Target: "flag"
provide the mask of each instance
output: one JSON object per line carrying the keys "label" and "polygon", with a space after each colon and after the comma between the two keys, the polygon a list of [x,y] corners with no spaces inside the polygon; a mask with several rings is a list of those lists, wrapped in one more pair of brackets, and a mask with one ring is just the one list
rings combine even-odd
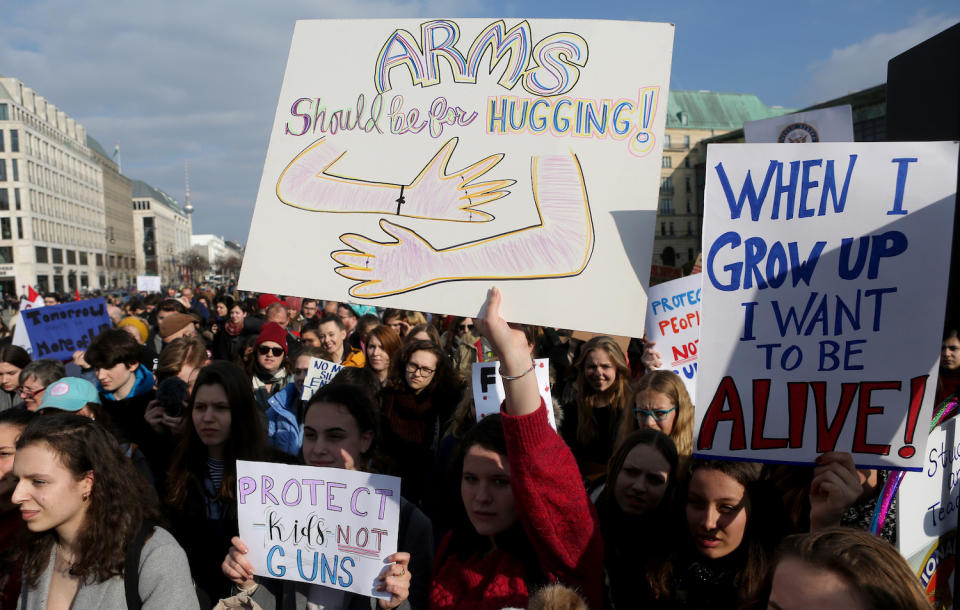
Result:
{"label": "flag", "polygon": [[81,300],[81,296],[80,295],[78,287],[76,290],[75,288],[75,301],[77,301]]}
{"label": "flag", "polygon": [[39,295],[34,289],[32,286],[28,286],[28,295],[27,300],[32,302],[36,300],[39,296]]}

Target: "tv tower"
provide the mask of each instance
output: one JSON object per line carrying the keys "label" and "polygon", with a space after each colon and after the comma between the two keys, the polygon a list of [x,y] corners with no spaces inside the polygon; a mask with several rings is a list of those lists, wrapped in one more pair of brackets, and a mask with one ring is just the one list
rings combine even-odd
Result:
{"label": "tv tower", "polygon": [[185,159],[185,201],[184,210],[186,214],[190,215],[194,212],[194,208],[191,202],[190,196],[189,181],[189,177],[188,160]]}

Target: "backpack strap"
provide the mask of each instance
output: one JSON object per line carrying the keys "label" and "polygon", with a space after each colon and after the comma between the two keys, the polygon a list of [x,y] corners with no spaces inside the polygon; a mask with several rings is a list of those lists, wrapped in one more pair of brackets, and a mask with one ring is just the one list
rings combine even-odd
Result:
{"label": "backpack strap", "polygon": [[143,547],[147,538],[152,534],[156,524],[149,520],[145,520],[127,550],[124,567],[124,584],[127,610],[140,610],[142,606],[139,594],[139,562]]}

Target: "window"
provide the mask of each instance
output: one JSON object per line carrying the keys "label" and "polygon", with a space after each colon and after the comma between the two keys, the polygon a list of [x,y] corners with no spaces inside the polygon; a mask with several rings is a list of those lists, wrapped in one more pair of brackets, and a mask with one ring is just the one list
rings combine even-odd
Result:
{"label": "window", "polygon": [[686,203],[686,209],[687,213],[693,213],[692,210],[692,202],[690,198],[688,196]]}
{"label": "window", "polygon": [[687,221],[687,233],[688,237],[693,235],[692,222]]}
{"label": "window", "polygon": [[55,264],[63,264],[63,253],[62,249],[56,248],[51,248],[52,256],[52,262]]}
{"label": "window", "polygon": [[98,267],[102,267],[103,265],[103,256],[100,252],[95,255],[95,262]]}
{"label": "window", "polygon": [[4,217],[0,219],[0,239],[12,239],[11,225],[10,218]]}
{"label": "window", "polygon": [[48,250],[46,247],[37,246],[35,249],[35,257],[37,263],[48,263]]}
{"label": "window", "polygon": [[3,182],[7,181],[6,160],[4,159],[0,159],[0,182]]}
{"label": "window", "polygon": [[7,188],[0,188],[0,210],[9,210],[9,192]]}
{"label": "window", "polygon": [[0,263],[6,264],[14,262],[13,255],[13,250],[12,246],[4,246],[0,248]]}
{"label": "window", "polygon": [[44,293],[49,292],[49,285],[48,276],[44,275],[37,275],[37,285],[39,292]]}
{"label": "window", "polygon": [[668,149],[671,148],[671,137],[669,134],[665,134],[664,139],[664,148]]}
{"label": "window", "polygon": [[19,181],[18,160],[16,159],[11,159],[12,169],[12,180],[15,182]]}
{"label": "window", "polygon": [[666,234],[666,223],[661,222],[661,236],[665,236]]}
{"label": "window", "polygon": [[690,193],[692,189],[691,184],[691,179],[688,175],[685,178],[685,186],[686,192]]}
{"label": "window", "polygon": [[10,130],[10,148],[11,152],[19,152],[19,134],[17,130]]}
{"label": "window", "polygon": [[671,157],[664,155],[662,158],[662,168],[671,168],[672,166],[672,161]]}
{"label": "window", "polygon": [[0,152],[4,152],[5,151],[4,144],[3,130],[0,130]]}
{"label": "window", "polygon": [[690,138],[688,135],[684,135],[686,136],[683,136],[683,147],[687,150],[690,146]]}
{"label": "window", "polygon": [[672,237],[675,233],[674,232],[674,224],[675,223],[671,222],[669,224],[669,233]]}
{"label": "window", "polygon": [[660,211],[662,214],[671,215],[675,212],[672,207],[672,199],[666,198],[661,199],[660,207]]}
{"label": "window", "polygon": [[21,207],[21,196],[19,187],[14,189],[15,199],[15,209],[20,211]]}
{"label": "window", "polygon": [[672,177],[663,177],[661,180],[661,186],[660,188],[662,192],[667,193],[673,193],[673,186]]}
{"label": "window", "polygon": [[689,168],[690,166],[690,161],[689,156],[684,158],[684,166],[685,168]]}
{"label": "window", "polygon": [[76,260],[76,252],[72,250],[66,250],[66,258],[67,264],[75,265],[77,261]]}
{"label": "window", "polygon": [[84,265],[84,266],[88,265],[88,256],[87,252],[85,252],[81,251],[80,253],[79,251],[79,261],[80,265]]}
{"label": "window", "polygon": [[23,239],[23,222],[22,217],[18,217],[16,218],[17,224],[17,229],[18,239]]}

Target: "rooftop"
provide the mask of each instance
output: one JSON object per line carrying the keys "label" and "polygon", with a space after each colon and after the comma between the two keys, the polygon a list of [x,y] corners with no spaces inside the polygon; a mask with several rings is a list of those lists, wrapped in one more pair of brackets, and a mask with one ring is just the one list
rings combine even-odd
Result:
{"label": "rooftop", "polygon": [[132,198],[150,198],[163,203],[177,213],[186,216],[185,212],[177,200],[160,190],[155,188],[140,180],[132,180]]}
{"label": "rooftop", "polygon": [[706,91],[684,91],[670,91],[667,110],[666,128],[678,128],[724,130],[741,129],[745,121],[759,120],[793,112],[794,110],[781,107],[768,107],[754,94],[743,94]]}

